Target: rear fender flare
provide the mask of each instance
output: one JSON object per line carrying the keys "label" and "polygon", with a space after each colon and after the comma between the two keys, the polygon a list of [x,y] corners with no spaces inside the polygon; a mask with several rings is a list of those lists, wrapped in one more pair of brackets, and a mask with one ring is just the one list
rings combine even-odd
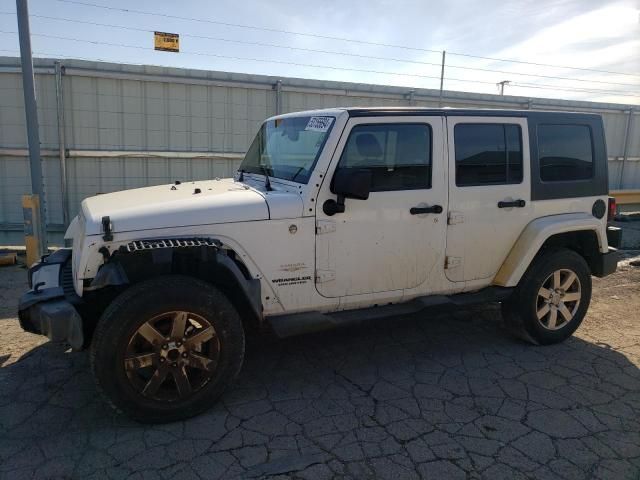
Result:
{"label": "rear fender flare", "polygon": [[538,218],[527,225],[514,245],[495,277],[492,283],[499,286],[510,287],[516,286],[547,239],[554,235],[568,232],[585,231],[594,231],[598,240],[598,247],[601,253],[607,253],[608,249],[606,234],[606,223],[586,213],[568,213]]}

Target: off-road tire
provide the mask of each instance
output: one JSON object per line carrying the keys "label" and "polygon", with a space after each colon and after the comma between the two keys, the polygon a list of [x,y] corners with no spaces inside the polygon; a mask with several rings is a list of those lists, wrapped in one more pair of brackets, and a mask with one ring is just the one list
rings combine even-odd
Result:
{"label": "off-road tire", "polygon": [[[92,342],[90,353],[90,363],[98,389],[115,409],[135,420],[144,423],[167,423],[192,417],[210,408],[236,377],[242,366],[245,347],[245,340],[242,322],[236,310],[227,297],[211,284],[187,276],[167,275],[142,282],[131,287],[119,295],[106,309],[99,320]],[[215,328],[219,344],[219,360],[211,379],[189,397],[172,402],[164,402],[145,397],[133,387],[127,376],[124,364],[125,350],[136,330],[148,319],[161,313],[182,310],[192,312],[205,319]]]}
{"label": "off-road tire", "polygon": [[[524,275],[508,300],[502,303],[502,313],[507,327],[511,333],[525,340],[538,345],[547,345],[562,342],[573,334],[580,325],[588,309],[591,297],[592,287],[590,269],[584,258],[574,251],[564,248],[554,248],[540,252],[534,260]],[[574,272],[578,279],[581,291],[581,297],[571,320],[556,330],[547,329],[538,318],[538,294],[545,281],[558,270]]]}

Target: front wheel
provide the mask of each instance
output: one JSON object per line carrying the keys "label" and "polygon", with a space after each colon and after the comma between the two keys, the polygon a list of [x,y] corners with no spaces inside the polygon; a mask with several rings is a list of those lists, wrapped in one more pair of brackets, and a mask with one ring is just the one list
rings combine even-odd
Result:
{"label": "front wheel", "polygon": [[513,294],[502,306],[503,316],[509,328],[517,335],[533,343],[546,345],[560,342],[572,335],[582,322],[589,306],[592,287],[590,269],[582,256],[569,249],[554,249],[542,253],[536,258],[517,286]]}
{"label": "front wheel", "polygon": [[191,417],[209,408],[238,374],[244,357],[244,332],[239,315],[224,294],[210,284],[185,276],[172,275],[153,279],[135,285],[123,293],[106,309],[99,322],[93,339],[91,351],[91,366],[99,388],[114,407],[136,420],[147,423],[164,423]]}

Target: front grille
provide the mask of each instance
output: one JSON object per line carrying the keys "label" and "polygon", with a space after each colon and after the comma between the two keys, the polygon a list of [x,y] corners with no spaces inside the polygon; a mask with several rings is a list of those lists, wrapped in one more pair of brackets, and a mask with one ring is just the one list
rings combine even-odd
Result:
{"label": "front grille", "polygon": [[201,246],[220,247],[221,243],[217,240],[205,238],[183,238],[179,239],[158,239],[135,241],[121,247],[120,248],[121,251],[129,252],[133,252],[166,248],[174,248],[197,247]]}
{"label": "front grille", "polygon": [[72,261],[68,261],[62,265],[60,276],[60,284],[63,289],[63,291],[67,297],[76,295],[74,285],[73,275],[72,268]]}

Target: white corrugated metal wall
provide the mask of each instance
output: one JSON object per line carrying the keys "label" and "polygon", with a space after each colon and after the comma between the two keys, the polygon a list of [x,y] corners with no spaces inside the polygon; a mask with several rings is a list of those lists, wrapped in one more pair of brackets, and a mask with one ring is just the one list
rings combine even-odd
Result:
{"label": "white corrugated metal wall", "polygon": [[[68,60],[63,60],[62,84],[64,145],[67,170],[67,194],[70,219],[76,214],[80,201],[87,196],[124,189],[183,180],[231,176],[263,119],[280,112],[339,106],[383,106],[406,105],[435,107],[439,105],[439,91],[289,78],[278,79],[264,76]],[[19,58],[0,58],[0,244],[22,244],[22,222],[21,195],[30,192],[30,184]],[[445,92],[443,106],[459,107],[525,108],[598,112],[604,117],[610,161],[610,188],[640,188],[640,125],[637,114],[630,106],[465,93]],[[58,136],[59,130],[54,59],[35,61],[39,121],[43,155],[47,216],[51,242],[59,243],[64,229]],[[627,123],[632,118],[628,136],[624,173],[621,181]]]}

